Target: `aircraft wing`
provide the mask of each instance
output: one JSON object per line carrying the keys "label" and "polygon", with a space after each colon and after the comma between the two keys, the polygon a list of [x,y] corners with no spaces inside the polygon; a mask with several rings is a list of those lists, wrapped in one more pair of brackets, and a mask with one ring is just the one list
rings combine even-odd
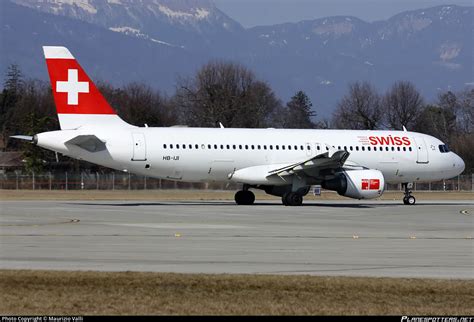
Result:
{"label": "aircraft wing", "polygon": [[106,149],[105,142],[99,139],[97,136],[93,135],[79,135],[65,142],[66,145],[75,145],[81,148],[90,152],[98,152]]}
{"label": "aircraft wing", "polygon": [[326,172],[338,169],[342,167],[349,156],[349,152],[344,150],[340,150],[332,153],[330,151],[320,154],[306,160],[281,167],[274,169],[269,171],[267,177],[274,176],[274,175],[281,176],[291,175],[302,172],[310,176],[318,176],[322,172]]}

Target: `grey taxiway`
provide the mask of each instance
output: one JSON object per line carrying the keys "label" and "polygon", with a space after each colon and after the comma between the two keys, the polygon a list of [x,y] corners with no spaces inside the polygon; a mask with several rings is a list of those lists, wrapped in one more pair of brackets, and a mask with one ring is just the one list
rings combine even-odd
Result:
{"label": "grey taxiway", "polygon": [[0,269],[37,269],[217,273],[298,274],[327,275],[450,278],[474,279],[474,201],[420,201],[414,206],[405,206],[399,201],[323,201],[307,202],[301,207],[286,207],[276,202],[267,201],[251,206],[237,206],[231,201],[134,202],[130,201],[0,201]]}

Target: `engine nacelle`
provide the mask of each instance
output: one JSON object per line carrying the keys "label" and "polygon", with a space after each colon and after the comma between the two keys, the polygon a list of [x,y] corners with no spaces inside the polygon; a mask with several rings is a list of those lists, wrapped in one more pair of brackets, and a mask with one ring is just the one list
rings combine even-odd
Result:
{"label": "engine nacelle", "polygon": [[354,170],[341,172],[336,174],[335,178],[328,180],[322,182],[322,188],[335,191],[340,195],[356,199],[371,199],[376,198],[382,195],[384,190],[385,184],[383,175],[380,171],[371,169],[365,170]]}

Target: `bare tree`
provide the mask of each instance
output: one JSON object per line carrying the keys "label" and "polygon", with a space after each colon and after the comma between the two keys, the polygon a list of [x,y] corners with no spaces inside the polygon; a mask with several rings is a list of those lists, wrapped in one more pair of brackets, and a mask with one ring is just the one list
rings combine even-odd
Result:
{"label": "bare tree", "polygon": [[384,97],[382,102],[383,106],[383,109],[386,113],[388,125],[391,129],[400,129],[404,126],[410,129],[413,127],[417,117],[424,104],[423,100],[420,94],[412,83],[405,81],[401,81],[394,84]]}
{"label": "bare tree", "polygon": [[104,83],[97,84],[109,103],[113,106],[124,120],[132,124],[139,126],[146,124],[150,126],[166,126],[175,125],[178,119],[178,111],[174,109],[170,101],[158,92],[146,84],[138,83],[132,83],[127,85],[122,89],[112,87],[110,84]]}
{"label": "bare tree", "polygon": [[267,84],[257,80],[252,72],[241,65],[225,62],[211,62],[199,70],[194,78],[180,81],[176,95],[173,101],[183,113],[182,118],[186,124],[194,126],[205,126],[214,127],[217,122],[221,122],[227,127],[263,127],[272,125],[274,113],[281,105],[281,103]]}
{"label": "bare tree", "polygon": [[377,129],[382,125],[383,113],[381,107],[381,99],[373,86],[366,82],[356,82],[349,85],[349,93],[345,95],[339,103],[336,110],[333,115],[333,124],[336,128],[357,129],[368,129],[372,130]]}

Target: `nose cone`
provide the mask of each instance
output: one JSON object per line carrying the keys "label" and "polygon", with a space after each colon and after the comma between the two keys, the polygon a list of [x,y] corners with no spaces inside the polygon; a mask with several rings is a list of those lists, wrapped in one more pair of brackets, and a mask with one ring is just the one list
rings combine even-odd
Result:
{"label": "nose cone", "polygon": [[465,168],[465,164],[463,160],[458,155],[454,154],[453,159],[453,166],[455,167],[456,171],[456,175],[458,175],[463,172]]}

